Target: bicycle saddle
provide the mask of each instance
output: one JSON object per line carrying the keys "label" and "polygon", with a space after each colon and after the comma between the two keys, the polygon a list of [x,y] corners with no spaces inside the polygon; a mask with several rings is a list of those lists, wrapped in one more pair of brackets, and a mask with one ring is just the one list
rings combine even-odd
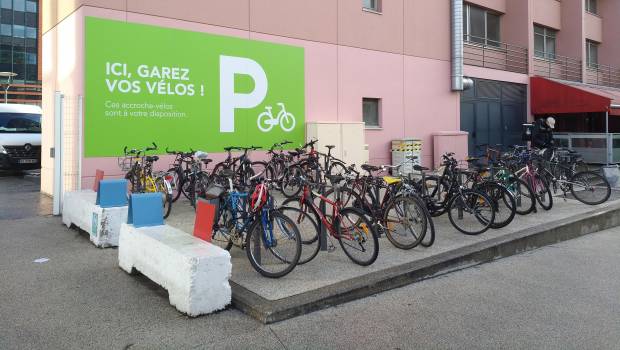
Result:
{"label": "bicycle saddle", "polygon": [[212,162],[214,160],[210,159],[201,159],[202,162],[206,165]]}
{"label": "bicycle saddle", "polygon": [[413,168],[416,171],[427,171],[431,170],[429,168],[418,165],[414,165]]}
{"label": "bicycle saddle", "polygon": [[157,156],[147,156],[146,159],[147,162],[155,162],[159,160],[159,157]]}
{"label": "bicycle saddle", "polygon": [[469,157],[465,160],[469,163],[475,162],[481,159],[478,157]]}
{"label": "bicycle saddle", "polygon": [[292,156],[299,156],[301,153],[300,152],[292,151],[288,151],[288,154]]}
{"label": "bicycle saddle", "polygon": [[370,172],[379,171],[381,168],[377,166],[375,166],[368,164],[362,164],[361,167],[364,170]]}
{"label": "bicycle saddle", "polygon": [[344,176],[340,175],[325,175],[325,177],[329,180],[332,185],[335,185],[339,183],[345,179]]}
{"label": "bicycle saddle", "polygon": [[325,147],[331,150],[331,149],[335,148],[335,145],[326,145]]}
{"label": "bicycle saddle", "polygon": [[226,151],[229,151],[236,150],[239,148],[234,146],[233,146],[230,146],[222,148]]}

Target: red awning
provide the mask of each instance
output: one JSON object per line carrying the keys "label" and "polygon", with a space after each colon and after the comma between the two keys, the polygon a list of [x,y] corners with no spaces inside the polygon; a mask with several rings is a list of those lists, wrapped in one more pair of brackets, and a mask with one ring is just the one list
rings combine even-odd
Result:
{"label": "red awning", "polygon": [[530,77],[531,105],[532,115],[547,114],[576,113],[601,112],[606,112],[610,110],[612,98],[597,89],[571,85],[540,77]]}

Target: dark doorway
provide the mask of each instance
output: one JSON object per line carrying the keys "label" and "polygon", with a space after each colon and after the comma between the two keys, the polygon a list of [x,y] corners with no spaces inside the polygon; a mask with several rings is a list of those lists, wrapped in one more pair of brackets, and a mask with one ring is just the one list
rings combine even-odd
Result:
{"label": "dark doorway", "polygon": [[527,85],[480,79],[474,79],[474,87],[461,93],[461,130],[469,132],[469,154],[473,156],[481,153],[478,147],[485,144],[493,146],[500,144],[505,146],[523,144],[521,140],[522,124],[526,122],[527,118],[526,110],[527,106]]}

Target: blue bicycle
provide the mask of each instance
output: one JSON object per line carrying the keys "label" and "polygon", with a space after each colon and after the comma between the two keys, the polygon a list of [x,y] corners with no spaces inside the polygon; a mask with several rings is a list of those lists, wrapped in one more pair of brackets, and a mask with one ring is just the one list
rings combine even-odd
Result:
{"label": "blue bicycle", "polygon": [[245,250],[248,258],[253,268],[265,277],[276,278],[284,276],[292,271],[299,261],[301,253],[301,236],[295,222],[276,209],[269,192],[271,181],[267,179],[259,179],[260,174],[251,178],[251,192],[242,192],[233,184],[234,172],[224,170],[218,176],[228,183],[227,189],[219,196],[219,204],[214,223],[212,243],[229,250],[235,245]]}

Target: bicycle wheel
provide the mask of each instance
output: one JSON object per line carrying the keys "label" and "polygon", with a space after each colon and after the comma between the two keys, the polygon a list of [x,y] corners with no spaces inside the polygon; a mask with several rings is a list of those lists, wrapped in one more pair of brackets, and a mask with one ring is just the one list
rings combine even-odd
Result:
{"label": "bicycle wheel", "polygon": [[427,227],[427,218],[424,210],[418,201],[412,198],[404,196],[399,196],[390,201],[384,211],[384,215],[383,220],[387,238],[395,247],[406,250],[411,249],[420,244],[426,235]]}
{"label": "bicycle wheel", "polygon": [[505,227],[512,222],[516,214],[516,202],[514,196],[503,186],[495,182],[489,181],[485,181],[475,188],[479,190],[487,195],[491,199],[494,206],[495,214],[495,218],[490,228],[497,229]]}
{"label": "bicycle wheel", "polygon": [[332,162],[329,167],[328,172],[329,175],[341,175],[345,173],[346,173],[346,167],[344,163],[337,161],[332,161]]}
{"label": "bicycle wheel", "polygon": [[255,175],[261,174],[260,176],[264,178],[265,177],[269,175],[266,171],[267,167],[268,166],[266,162],[262,161],[255,161],[251,162],[251,167]]}
{"label": "bicycle wheel", "polygon": [[168,190],[168,188],[164,182],[165,180],[162,178],[158,177],[155,181],[156,181],[156,188],[159,193],[161,193],[162,197],[163,213],[163,218],[165,219],[170,215],[172,204],[172,197]]}
{"label": "bicycle wheel", "polygon": [[488,230],[491,226],[495,217],[495,211],[491,199],[486,195],[480,192],[470,190],[461,192],[461,194],[457,193],[448,204],[448,214],[451,224],[459,231],[468,235],[475,235],[480,234]]}
{"label": "bicycle wheel", "polygon": [[236,222],[233,218],[233,214],[228,205],[225,197],[220,197],[217,213],[214,222],[211,243],[220,247],[226,250],[230,250],[233,245],[232,237],[235,233],[235,226]]}
{"label": "bicycle wheel", "polygon": [[298,263],[300,265],[307,263],[316,257],[320,249],[320,232],[317,223],[311,214],[301,209],[289,206],[285,206],[278,209],[282,214],[292,219],[297,226],[299,230],[301,238],[302,248],[301,254]]}
{"label": "bicycle wheel", "polygon": [[532,190],[526,182],[519,178],[512,176],[507,182],[506,187],[511,193],[515,197],[516,213],[520,215],[526,215],[532,212],[535,208],[536,200]]}
{"label": "bicycle wheel", "polygon": [[183,174],[181,170],[177,168],[171,168],[166,172],[166,176],[170,176],[172,178],[170,183],[172,190],[172,195],[171,195],[173,204],[180,198],[183,180]]}
{"label": "bicycle wheel", "polygon": [[362,212],[354,208],[343,208],[340,213],[335,224],[337,231],[338,240],[345,254],[355,263],[362,266],[367,266],[372,264],[377,258],[379,250],[379,246],[378,237],[370,222]]}
{"label": "bicycle wheel", "polygon": [[301,237],[298,228],[292,220],[276,210],[258,214],[246,237],[245,245],[246,253],[251,264],[257,272],[266,277],[273,278],[278,278],[284,276],[292,271],[298,263],[301,253]]}
{"label": "bicycle wheel", "polygon": [[285,170],[282,178],[281,191],[285,197],[290,198],[294,197],[298,195],[302,188],[301,176],[303,175],[301,169],[297,166],[291,166]]}
{"label": "bicycle wheel", "polygon": [[431,215],[434,217],[444,214],[447,209],[448,191],[449,193],[450,184],[446,181],[437,176],[427,176],[425,179],[425,183],[421,183],[420,179],[419,187],[425,191],[427,200],[427,207]]}
{"label": "bicycle wheel", "polygon": [[533,177],[529,177],[529,184],[539,205],[545,210],[550,210],[553,205],[553,198],[549,184],[544,178],[537,174],[536,173]]}
{"label": "bicycle wheel", "polygon": [[606,202],[609,198],[611,194],[611,187],[606,178],[594,172],[588,171],[575,173],[570,179],[571,191],[572,194],[576,199],[585,204],[592,205],[597,205]]}

